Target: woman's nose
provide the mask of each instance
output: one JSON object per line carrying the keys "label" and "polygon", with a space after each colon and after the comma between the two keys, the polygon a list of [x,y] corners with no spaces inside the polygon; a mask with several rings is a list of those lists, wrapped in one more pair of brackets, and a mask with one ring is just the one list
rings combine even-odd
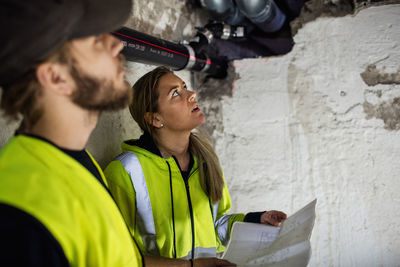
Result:
{"label": "woman's nose", "polygon": [[189,98],[189,102],[192,102],[196,100],[196,96],[197,96],[196,92],[192,91],[187,91],[190,93]]}

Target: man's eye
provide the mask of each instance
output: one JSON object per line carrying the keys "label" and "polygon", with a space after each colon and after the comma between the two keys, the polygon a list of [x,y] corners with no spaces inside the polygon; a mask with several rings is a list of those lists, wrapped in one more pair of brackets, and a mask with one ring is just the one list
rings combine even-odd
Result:
{"label": "man's eye", "polygon": [[172,95],[172,97],[175,97],[179,95],[178,91],[176,90],[175,90]]}

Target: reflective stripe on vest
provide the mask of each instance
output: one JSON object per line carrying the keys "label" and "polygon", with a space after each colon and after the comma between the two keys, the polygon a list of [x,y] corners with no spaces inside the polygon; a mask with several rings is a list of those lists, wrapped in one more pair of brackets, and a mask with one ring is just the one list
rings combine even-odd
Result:
{"label": "reflective stripe on vest", "polygon": [[229,234],[229,220],[232,215],[224,215],[220,218],[217,220],[216,220],[218,212],[219,202],[213,206],[213,216],[215,229],[217,229],[217,231],[219,238],[221,242],[224,246],[227,246],[230,237]]}
{"label": "reflective stripe on vest", "polygon": [[[154,256],[158,256],[160,255],[157,243],[154,219],[151,204],[150,197],[143,171],[143,170],[137,157],[133,152],[123,152],[114,160],[120,161],[130,176],[133,185],[136,193],[136,220],[138,224],[139,233],[147,250],[147,252]],[[203,247],[196,247],[194,258],[207,257],[216,257],[216,247],[205,248]],[[188,259],[192,258],[192,250],[187,255],[180,258],[184,259]],[[224,227],[221,223],[221,232]],[[229,235],[225,236],[229,239]],[[220,222],[222,218],[217,221]],[[226,231],[228,229],[226,225]]]}
{"label": "reflective stripe on vest", "polygon": [[160,255],[157,244],[154,221],[150,199],[148,190],[143,171],[139,161],[137,157],[134,153],[130,152],[124,152],[118,156],[115,160],[120,161],[130,176],[133,185],[136,193],[136,210],[136,222],[138,223],[138,227],[143,243],[147,250],[151,255],[158,256]]}

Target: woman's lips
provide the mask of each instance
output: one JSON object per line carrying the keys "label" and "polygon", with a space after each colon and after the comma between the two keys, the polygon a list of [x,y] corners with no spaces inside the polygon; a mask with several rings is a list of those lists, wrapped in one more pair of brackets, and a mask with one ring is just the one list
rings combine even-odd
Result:
{"label": "woman's lips", "polygon": [[192,112],[196,112],[201,111],[199,107],[197,105],[192,111]]}

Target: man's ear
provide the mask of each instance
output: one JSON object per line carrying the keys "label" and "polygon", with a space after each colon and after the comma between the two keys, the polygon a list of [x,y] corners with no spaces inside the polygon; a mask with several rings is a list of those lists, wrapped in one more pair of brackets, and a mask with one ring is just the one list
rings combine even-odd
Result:
{"label": "man's ear", "polygon": [[161,119],[158,113],[156,113],[146,112],[144,116],[147,123],[152,126],[156,128],[162,128],[163,126]]}
{"label": "man's ear", "polygon": [[57,94],[67,95],[71,95],[73,91],[73,87],[74,85],[72,77],[70,75],[68,67],[59,63],[49,62],[44,62],[39,65],[36,70],[36,76],[39,82],[43,88],[47,88],[51,90]]}

